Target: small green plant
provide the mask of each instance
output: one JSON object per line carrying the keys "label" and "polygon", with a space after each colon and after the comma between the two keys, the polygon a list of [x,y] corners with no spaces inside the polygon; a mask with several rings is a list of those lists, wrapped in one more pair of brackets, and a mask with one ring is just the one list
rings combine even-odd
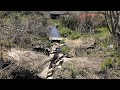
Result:
{"label": "small green plant", "polygon": [[73,40],[78,39],[80,36],[80,34],[76,32],[72,31],[72,32],[68,37]]}
{"label": "small green plant", "polygon": [[65,39],[62,39],[60,42],[62,45],[65,41]]}
{"label": "small green plant", "polygon": [[60,31],[61,35],[66,38],[66,37],[74,40],[79,38],[80,37],[80,33],[73,31],[67,28],[61,28]]}
{"label": "small green plant", "polygon": [[46,43],[47,46],[52,46],[53,44],[54,43],[50,43],[48,40]]}
{"label": "small green plant", "polygon": [[101,38],[105,39],[109,37],[110,35],[109,31],[107,27],[99,27],[101,28],[96,28],[96,31],[99,32],[94,35],[96,38],[99,37],[97,38]]}
{"label": "small green plant", "polygon": [[12,46],[16,46],[16,44],[11,42],[9,42],[6,40],[2,40],[1,43],[4,44],[2,45],[7,47]]}
{"label": "small green plant", "polygon": [[73,32],[70,30],[71,29],[65,28],[64,27],[60,29],[60,32],[63,37],[67,37]]}
{"label": "small green plant", "polygon": [[105,69],[110,68],[113,62],[113,60],[112,59],[109,59],[105,60],[103,63],[102,61],[101,68],[103,70],[107,70]]}
{"label": "small green plant", "polygon": [[108,48],[109,45],[113,45],[112,38],[110,37],[102,39],[98,38],[96,40],[96,44],[101,47],[106,48]]}
{"label": "small green plant", "polygon": [[64,46],[61,48],[61,52],[64,54],[68,54],[70,50],[70,48],[66,46]]}

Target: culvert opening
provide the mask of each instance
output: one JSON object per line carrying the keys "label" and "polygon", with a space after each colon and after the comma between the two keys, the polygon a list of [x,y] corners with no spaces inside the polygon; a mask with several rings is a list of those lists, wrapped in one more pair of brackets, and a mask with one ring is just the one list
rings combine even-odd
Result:
{"label": "culvert opening", "polygon": [[36,72],[35,71],[31,71],[27,69],[20,67],[18,68],[11,73],[12,77],[12,79],[43,79],[39,77],[35,74]]}

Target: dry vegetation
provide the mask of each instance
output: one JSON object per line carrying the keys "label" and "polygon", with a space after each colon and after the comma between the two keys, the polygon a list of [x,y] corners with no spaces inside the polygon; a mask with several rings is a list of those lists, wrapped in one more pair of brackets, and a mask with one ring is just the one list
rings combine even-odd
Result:
{"label": "dry vegetation", "polygon": [[[61,18],[60,22],[58,21],[56,21],[60,27],[62,36],[66,38],[64,42],[70,49],[69,55],[70,54],[75,58],[71,58],[71,60],[65,63],[65,66],[63,63],[63,67],[61,71],[57,70],[58,74],[54,76],[57,78],[71,78],[91,79],[91,78],[95,79],[99,78],[100,79],[104,79],[119,78],[120,73],[119,72],[119,48],[119,11],[107,12],[108,11],[100,13],[94,13],[76,14],[71,14],[67,16]],[[80,58],[78,57],[87,57],[90,59],[86,60],[89,62],[85,62],[83,59],[83,63],[79,63],[79,60],[76,58]],[[72,34],[70,33],[75,33],[73,32],[78,33],[73,35],[72,38],[70,38]],[[77,38],[73,38],[75,37],[77,37],[77,35],[80,36]],[[82,60],[80,60],[80,62],[82,62]],[[89,65],[90,63],[90,67],[88,67]],[[83,69],[82,66],[83,65],[84,65]]]}
{"label": "dry vegetation", "polygon": [[[46,62],[46,56],[44,55],[39,54],[39,55],[31,51],[22,51],[25,50],[31,50],[31,44],[36,43],[39,41],[39,44],[46,44],[48,43],[47,39],[48,27],[50,24],[51,23],[46,13],[42,12],[24,11],[19,12],[17,11],[1,11],[0,14],[0,21],[1,19],[0,26],[0,42],[1,46],[0,50],[1,54],[0,53],[1,65],[0,63],[2,77],[1,77],[2,79],[7,78],[17,78],[17,74],[19,79],[20,78],[28,78],[28,77],[24,75],[31,74],[35,75],[31,72],[37,72],[38,68],[42,67],[41,65],[45,62]],[[14,75],[12,75],[11,75],[13,71]],[[11,48],[16,48],[15,50]],[[12,57],[12,58],[10,57],[11,55]],[[41,60],[45,59],[44,60],[44,61]],[[44,68],[40,68],[42,69]],[[45,43],[42,43],[43,42]],[[26,55],[28,56],[25,56]],[[32,79],[32,76],[31,77]]]}
{"label": "dry vegetation", "polygon": [[120,74],[119,70],[120,66],[120,52],[119,47],[120,43],[119,20],[119,11],[108,11],[100,13],[96,12],[91,13],[89,12],[82,13],[74,12],[70,13],[69,11],[66,16],[61,16],[60,19],[56,20],[51,20],[49,17],[49,12],[37,11],[0,11],[0,79],[41,79],[36,76],[36,74],[42,71],[48,61],[50,60],[48,56],[44,55],[41,53],[37,53],[31,50],[31,44],[36,44],[34,43],[47,45],[51,44],[47,41],[48,35],[49,25],[50,25],[54,24],[59,26],[59,29],[62,37],[66,39],[61,42],[64,42],[66,46],[62,48],[62,53],[69,54],[73,57],[71,58],[64,58],[65,62],[63,63],[62,68],[61,70],[56,70],[56,71],[53,76],[58,79],[110,79],[114,78],[116,79],[120,78]]}

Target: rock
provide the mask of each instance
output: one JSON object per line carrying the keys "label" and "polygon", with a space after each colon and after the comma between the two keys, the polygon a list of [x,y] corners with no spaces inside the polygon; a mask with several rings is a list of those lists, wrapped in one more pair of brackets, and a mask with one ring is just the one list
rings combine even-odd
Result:
{"label": "rock", "polygon": [[53,72],[53,70],[49,71],[48,69],[47,76],[51,76]]}
{"label": "rock", "polygon": [[60,44],[60,46],[65,46],[65,44]]}
{"label": "rock", "polygon": [[53,77],[49,77],[46,79],[53,79]]}
{"label": "rock", "polygon": [[52,68],[47,71],[49,72],[53,71],[53,68]]}
{"label": "rock", "polygon": [[72,58],[73,56],[69,54],[65,55],[66,58]]}
{"label": "rock", "polygon": [[57,67],[60,69],[63,67],[61,65]]}
{"label": "rock", "polygon": [[62,56],[65,54],[60,53],[59,52],[58,58],[64,57]]}
{"label": "rock", "polygon": [[51,49],[51,51],[55,51],[56,49],[56,47],[54,45]]}
{"label": "rock", "polygon": [[59,60],[56,64],[56,66],[58,66],[60,62]]}
{"label": "rock", "polygon": [[53,58],[55,54],[50,54],[49,57],[52,58]]}
{"label": "rock", "polygon": [[47,77],[49,67],[50,63],[43,69],[43,71],[41,73],[37,74],[38,77],[45,78]]}
{"label": "rock", "polygon": [[61,62],[65,61],[63,59],[59,60],[56,64],[57,67]]}
{"label": "rock", "polygon": [[113,45],[109,45],[108,48],[113,48]]}
{"label": "rock", "polygon": [[51,76],[52,74],[52,72],[51,72],[47,74],[47,76]]}

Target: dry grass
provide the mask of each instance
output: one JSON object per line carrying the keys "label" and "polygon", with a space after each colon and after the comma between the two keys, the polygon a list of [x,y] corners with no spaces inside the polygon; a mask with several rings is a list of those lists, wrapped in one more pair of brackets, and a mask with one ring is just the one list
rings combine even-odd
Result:
{"label": "dry grass", "polygon": [[88,47],[93,44],[95,43],[95,39],[93,38],[83,38],[85,39],[81,38],[83,39],[80,38],[79,39],[73,40],[65,39],[65,44],[69,47],[73,48],[78,47]]}
{"label": "dry grass", "polygon": [[71,78],[82,79],[97,79],[99,78],[96,73],[97,71],[98,73],[101,69],[100,64],[101,64],[101,60],[98,58],[97,57],[93,59],[93,58],[84,57],[80,57],[78,58],[64,58],[64,62],[62,66],[62,68],[59,72],[58,70],[55,74],[57,74],[53,76],[57,77],[55,78],[59,77],[67,79]]}

